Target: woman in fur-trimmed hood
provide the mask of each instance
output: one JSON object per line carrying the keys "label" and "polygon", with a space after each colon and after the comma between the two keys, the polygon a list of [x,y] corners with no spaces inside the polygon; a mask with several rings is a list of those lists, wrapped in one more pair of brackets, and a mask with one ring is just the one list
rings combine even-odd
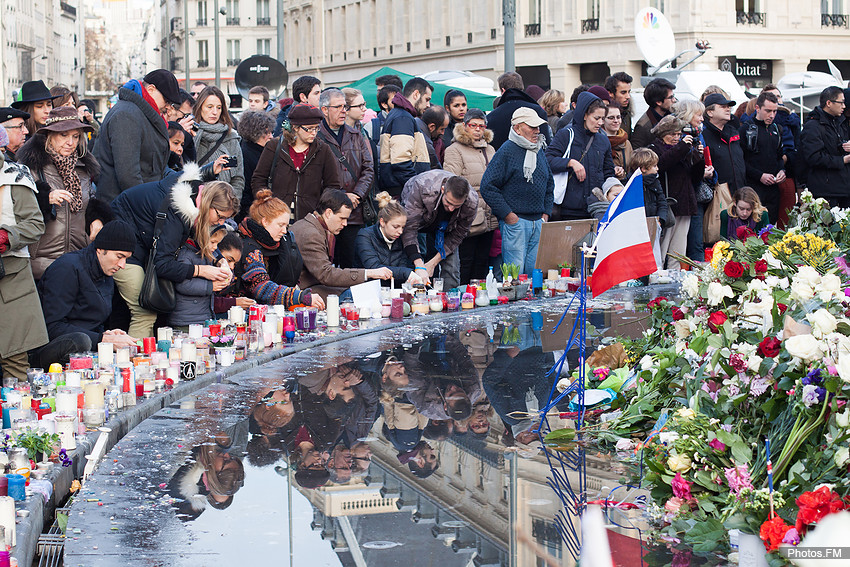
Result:
{"label": "woman in fur-trimmed hood", "polygon": [[231,186],[224,182],[207,183],[207,191],[203,183],[215,179],[215,168],[222,169],[218,161],[201,168],[192,163],[187,163],[182,172],[174,172],[158,182],[142,184],[122,192],[111,204],[116,216],[134,226],[136,233],[136,247],[124,270],[119,271],[115,280],[119,290],[131,311],[131,330],[141,334],[131,336],[152,336],[152,328],[156,315],[144,310],[138,305],[139,290],[144,277],[144,268],[151,248],[157,213],[164,212],[165,216],[158,243],[155,260],[157,276],[178,283],[193,277],[200,277],[214,281],[232,278],[229,268],[191,265],[177,261],[176,252],[186,241],[189,236],[194,236],[199,246],[207,246],[210,227],[221,223],[238,211],[238,204]]}

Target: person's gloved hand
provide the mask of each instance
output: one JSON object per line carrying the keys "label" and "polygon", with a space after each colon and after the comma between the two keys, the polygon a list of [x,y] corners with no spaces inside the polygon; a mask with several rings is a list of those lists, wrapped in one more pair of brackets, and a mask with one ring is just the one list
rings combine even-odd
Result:
{"label": "person's gloved hand", "polygon": [[8,250],[9,244],[9,237],[8,232],[4,229],[0,229],[0,253],[4,253]]}

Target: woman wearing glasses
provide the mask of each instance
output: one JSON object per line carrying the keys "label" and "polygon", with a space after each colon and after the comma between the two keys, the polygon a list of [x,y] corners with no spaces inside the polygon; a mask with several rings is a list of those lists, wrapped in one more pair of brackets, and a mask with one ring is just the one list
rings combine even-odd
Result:
{"label": "woman wearing glasses", "polygon": [[658,176],[667,197],[670,201],[671,212],[675,215],[675,224],[670,228],[665,229],[661,244],[662,261],[666,269],[679,269],[679,262],[668,255],[674,253],[682,257],[686,254],[687,240],[691,218],[697,211],[695,188],[705,174],[705,161],[698,148],[699,144],[690,134],[682,134],[686,123],[672,114],[661,119],[651,132],[656,138],[648,147],[658,155]]}
{"label": "woman wearing glasses", "polygon": [[222,155],[230,157],[229,169],[219,174],[219,180],[227,182],[232,186],[236,199],[240,200],[245,186],[243,154],[240,144],[240,138],[235,129],[229,112],[225,103],[225,95],[216,86],[209,86],[202,91],[198,97],[193,110],[196,119],[197,131],[194,137],[194,142],[198,165],[202,166],[213,162]]}
{"label": "woman wearing glasses", "polygon": [[487,277],[494,232],[498,227],[498,222],[480,193],[481,180],[490,161],[495,153],[495,149],[490,144],[493,138],[493,132],[487,128],[486,118],[482,110],[476,108],[465,111],[463,120],[454,126],[454,142],[446,149],[444,159],[444,170],[465,178],[474,190],[479,193],[478,208],[468,235],[461,243],[459,248],[460,260],[460,282],[467,282],[471,279],[482,279]]}
{"label": "woman wearing glasses", "polygon": [[622,116],[620,107],[616,105],[611,105],[606,108],[606,112],[603,124],[603,128],[611,145],[615,175],[622,183],[628,180],[631,170],[629,166],[633,152],[633,149],[628,138],[628,134],[622,127]]}
{"label": "woman wearing glasses", "polygon": [[363,126],[367,111],[368,110],[362,92],[358,89],[348,87],[341,90],[345,96],[347,112],[345,122],[347,125],[361,132],[362,136],[366,136]]}
{"label": "woman wearing glasses", "polygon": [[263,189],[270,189],[274,195],[288,205],[294,214],[292,221],[297,221],[314,211],[324,190],[330,188],[341,188],[335,157],[328,146],[319,142],[316,138],[324,116],[318,108],[308,104],[299,104],[292,107],[279,138],[270,140],[265,146],[252,177],[251,184],[254,195]]}

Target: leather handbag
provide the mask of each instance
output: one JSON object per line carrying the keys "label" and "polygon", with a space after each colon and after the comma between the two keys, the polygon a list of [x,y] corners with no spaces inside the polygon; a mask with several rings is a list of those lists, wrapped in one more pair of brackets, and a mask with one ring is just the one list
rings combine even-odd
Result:
{"label": "leather handbag", "polygon": [[176,305],[176,296],[173,282],[157,276],[156,271],[155,260],[159,238],[167,215],[168,199],[166,199],[162,208],[157,213],[154,228],[152,246],[145,267],[145,275],[139,297],[139,305],[146,310],[160,314],[167,314],[172,312]]}
{"label": "leather handbag", "polygon": [[706,204],[711,202],[714,195],[714,191],[712,187],[705,181],[701,181],[696,188],[696,200],[698,204]]}

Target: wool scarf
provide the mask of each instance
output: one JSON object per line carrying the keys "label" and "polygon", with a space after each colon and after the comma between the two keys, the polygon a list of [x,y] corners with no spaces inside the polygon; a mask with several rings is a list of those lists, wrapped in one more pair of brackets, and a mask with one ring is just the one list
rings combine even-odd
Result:
{"label": "wool scarf", "polygon": [[63,157],[59,155],[49,144],[45,144],[45,149],[47,153],[51,158],[63,181],[64,188],[71,193],[72,198],[69,204],[71,212],[77,213],[82,210],[83,204],[81,184],[81,180],[75,170],[78,162],[78,155],[76,149],[71,155]]}
{"label": "wool scarf", "polygon": [[532,183],[534,174],[537,164],[538,152],[546,147],[545,137],[539,134],[537,144],[531,142],[517,133],[513,128],[510,128],[508,139],[513,142],[521,148],[526,150],[523,165],[523,174],[527,182]]}

